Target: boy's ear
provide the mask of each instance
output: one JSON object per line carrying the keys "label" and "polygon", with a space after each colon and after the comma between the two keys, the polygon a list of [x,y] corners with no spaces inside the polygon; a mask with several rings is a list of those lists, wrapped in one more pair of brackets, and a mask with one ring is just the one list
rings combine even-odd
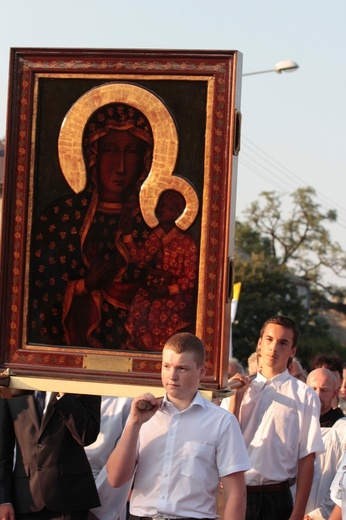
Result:
{"label": "boy's ear", "polygon": [[291,357],[293,358],[296,354],[297,347],[292,347],[291,352],[290,358]]}

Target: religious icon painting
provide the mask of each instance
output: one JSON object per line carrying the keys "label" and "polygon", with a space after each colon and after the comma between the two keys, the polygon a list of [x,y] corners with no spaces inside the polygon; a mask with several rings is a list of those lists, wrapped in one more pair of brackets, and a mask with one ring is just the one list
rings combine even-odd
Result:
{"label": "religious icon painting", "polygon": [[206,345],[208,373],[203,382],[206,388],[223,388],[227,382],[227,364],[231,331],[230,326],[237,157],[240,145],[240,84],[241,54],[235,51],[196,51],[45,49],[11,49],[8,118],[4,180],[1,300],[1,366],[16,373],[88,381],[114,381],[126,384],[159,384],[161,351],[168,338],[179,332],[191,332],[201,338]]}

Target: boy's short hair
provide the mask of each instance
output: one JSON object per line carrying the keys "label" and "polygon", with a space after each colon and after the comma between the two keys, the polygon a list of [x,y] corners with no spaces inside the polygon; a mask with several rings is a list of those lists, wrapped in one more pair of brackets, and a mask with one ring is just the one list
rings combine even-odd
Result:
{"label": "boy's short hair", "polygon": [[195,361],[197,366],[200,367],[204,365],[205,361],[205,348],[203,343],[198,337],[193,334],[185,332],[175,334],[168,339],[164,345],[164,349],[172,350],[178,354],[187,352],[191,352],[194,356]]}
{"label": "boy's short hair", "polygon": [[267,325],[272,324],[278,325],[288,329],[292,330],[293,334],[293,343],[292,348],[296,347],[299,341],[300,333],[298,326],[293,319],[287,316],[279,315],[270,318],[264,323],[261,329],[260,334],[261,339],[265,329]]}

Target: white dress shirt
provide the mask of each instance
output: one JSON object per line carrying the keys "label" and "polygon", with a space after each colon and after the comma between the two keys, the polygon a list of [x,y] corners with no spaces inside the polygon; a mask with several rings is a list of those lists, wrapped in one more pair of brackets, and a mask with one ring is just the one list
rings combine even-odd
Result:
{"label": "white dress shirt", "polygon": [[[42,414],[39,416],[42,417],[46,411],[47,407],[51,397],[51,392],[47,390],[44,401],[42,408]],[[36,400],[37,392],[37,391],[35,391],[35,398]]]}
{"label": "white dress shirt", "polygon": [[132,399],[108,396],[103,396],[101,402],[101,419],[100,432],[95,442],[85,448],[86,453],[93,473],[101,504],[101,507],[95,508],[90,511],[101,520],[115,520],[119,518],[124,519],[126,511],[125,506],[131,485],[131,481],[122,487],[118,488],[113,488],[109,483],[107,479],[106,463],[109,456],[121,435],[129,413]]}
{"label": "white dress shirt", "polygon": [[[298,379],[293,377],[286,370],[269,381],[260,372],[251,383],[244,396],[241,404],[239,421],[252,467],[245,475],[247,485],[258,485],[282,482],[297,476],[298,460],[312,453],[319,453],[325,451],[319,423],[320,407],[320,401],[315,391]],[[227,401],[220,406],[227,407]]]}
{"label": "white dress shirt", "polygon": [[331,486],[331,497],[335,504],[336,504],[341,508],[342,512],[342,519],[346,520],[346,451],[345,449],[342,459],[340,463],[336,474]]}
{"label": "white dress shirt", "polygon": [[315,458],[315,465],[314,478],[306,509],[306,513],[310,516],[312,520],[327,520],[329,517],[335,505],[330,496],[330,487],[335,476],[338,467],[342,459],[346,444],[346,417],[339,419],[331,428],[321,428],[324,443],[326,451]]}
{"label": "white dress shirt", "polygon": [[152,418],[141,427],[138,450],[138,463],[134,479],[134,487],[131,498],[130,509],[131,514],[139,516],[154,516],[160,514],[172,517],[216,518],[216,496],[218,492],[220,478],[236,472],[249,470],[250,466],[244,443],[238,423],[234,416],[203,398],[197,393],[191,405],[183,411],[177,410],[173,404],[164,399],[160,408]]}

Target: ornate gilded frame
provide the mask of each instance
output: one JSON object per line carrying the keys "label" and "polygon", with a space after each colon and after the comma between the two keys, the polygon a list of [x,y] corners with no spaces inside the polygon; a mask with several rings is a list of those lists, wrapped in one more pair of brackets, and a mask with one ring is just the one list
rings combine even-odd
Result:
{"label": "ornate gilded frame", "polygon": [[[233,280],[233,252],[237,159],[240,137],[240,94],[241,54],[236,51],[187,51],[13,48],[10,54],[10,70],[8,120],[6,141],[1,260],[1,367],[18,375],[131,385],[160,385],[160,353],[119,350],[107,350],[32,343],[28,323],[32,247],[31,239],[39,211],[47,200],[52,200],[67,187],[61,171],[71,172],[70,186],[78,192],[81,176],[73,177],[73,172],[84,167],[80,151],[81,126],[85,116],[98,103],[116,98],[141,107],[144,103],[152,121],[157,143],[161,134],[168,135],[166,145],[156,149],[152,169],[140,193],[143,214],[152,227],[156,224],[154,209],[161,186],[176,188],[184,193],[187,203],[186,211],[178,224],[181,229],[190,228],[198,246],[198,282],[194,331],[206,345],[208,374],[203,381],[205,389],[220,389],[226,386],[231,324],[230,317]],[[74,106],[79,99],[79,109],[74,111]]]}

